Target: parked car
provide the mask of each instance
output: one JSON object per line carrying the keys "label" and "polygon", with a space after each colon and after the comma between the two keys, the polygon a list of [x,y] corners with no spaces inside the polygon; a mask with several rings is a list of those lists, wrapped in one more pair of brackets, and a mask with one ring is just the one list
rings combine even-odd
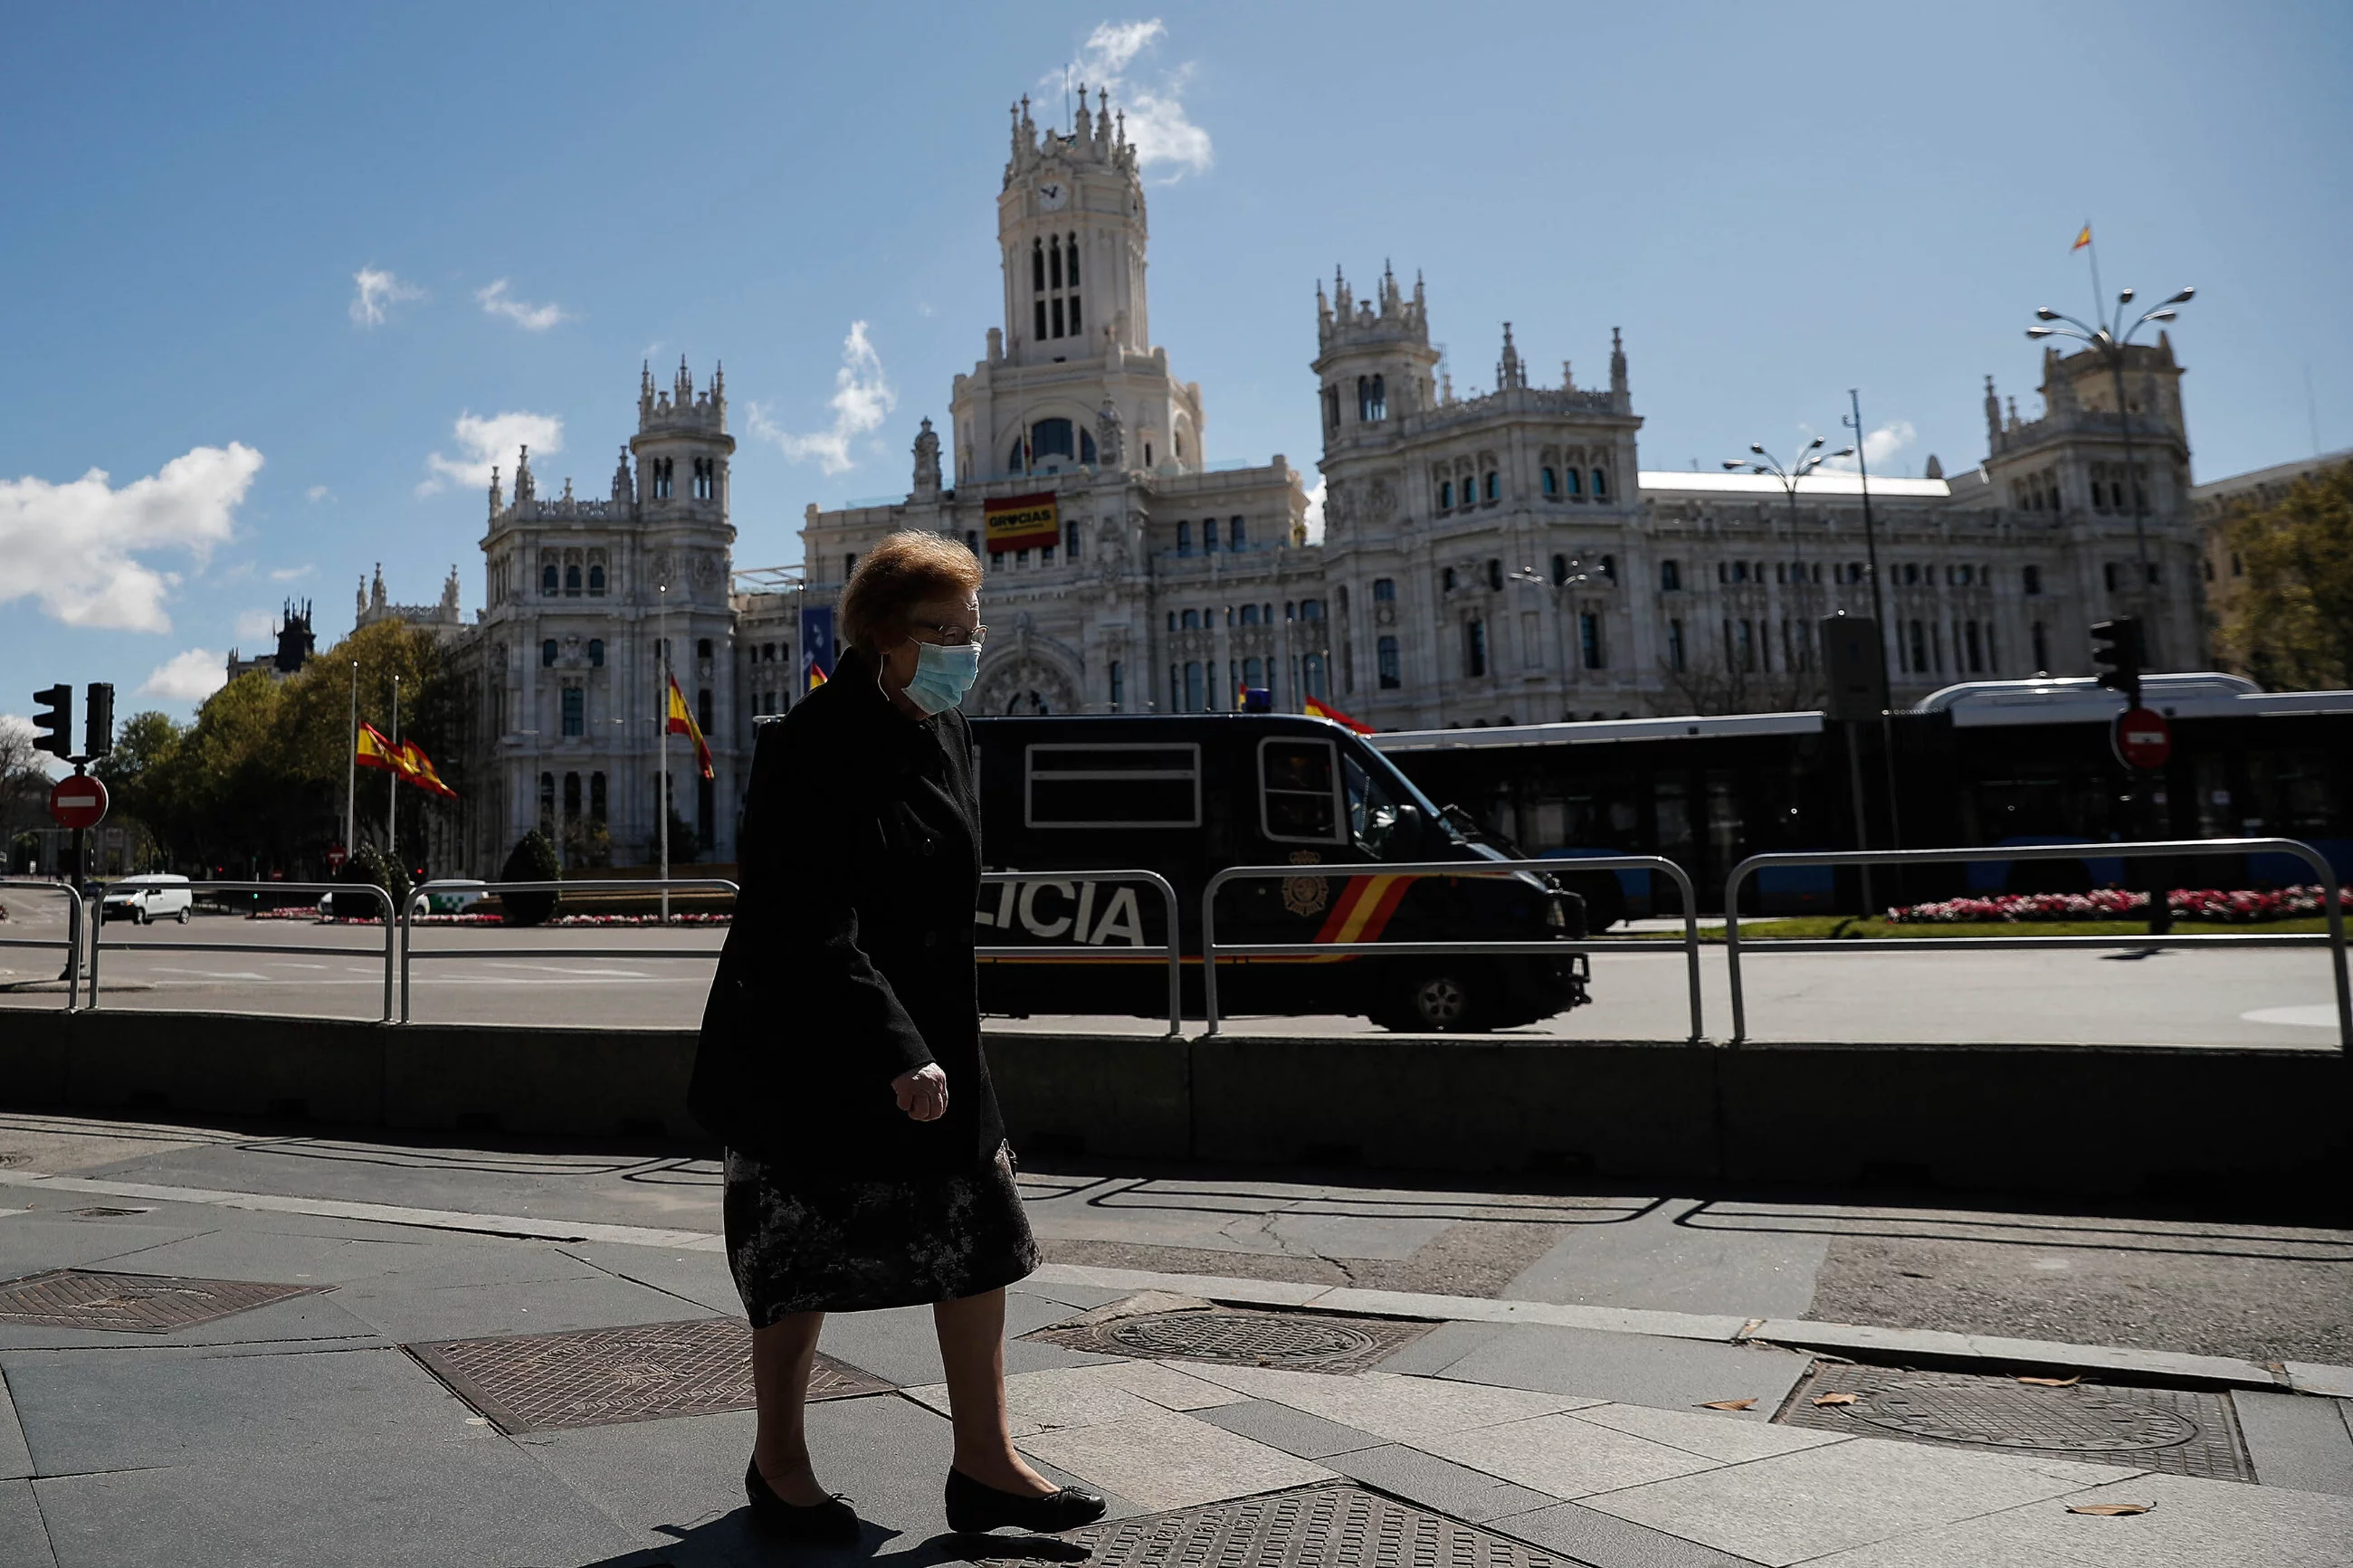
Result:
{"label": "parked car", "polygon": [[192,919],[193,895],[187,877],[165,872],[126,877],[108,887],[102,900],[102,919],[111,921],[127,919],[141,925],[166,916],[185,924]]}

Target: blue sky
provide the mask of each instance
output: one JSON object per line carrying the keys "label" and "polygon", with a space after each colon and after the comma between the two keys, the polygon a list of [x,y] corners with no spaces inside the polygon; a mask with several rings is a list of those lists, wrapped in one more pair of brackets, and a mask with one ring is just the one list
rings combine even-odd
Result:
{"label": "blue sky", "polygon": [[2068,241],[2089,216],[2108,288],[2200,289],[2175,334],[2200,478],[2352,444],[2353,10],[2337,5],[1554,5],[908,7],[525,5],[42,7],[12,17],[16,73],[0,122],[0,714],[51,681],[115,680],[119,709],[191,712],[227,648],[258,649],[283,597],[315,598],[322,644],[348,630],[353,584],[380,561],[396,600],[431,601],[455,562],[470,614],[480,602],[481,467],[531,432],[543,487],[602,494],[631,423],[638,363],[727,364],[738,567],[797,563],[801,507],[904,490],[916,421],[944,415],[950,378],[978,357],[999,303],[992,231],[1009,100],[1029,90],[1055,116],[1066,62],[1111,85],[1148,142],[1155,335],[1207,397],[1210,458],[1286,457],[1314,478],[1313,288],[1320,277],[1421,269],[1459,392],[1490,384],[1503,320],[1539,370],[1601,379],[1612,325],[1624,328],[1647,468],[1832,435],[1854,385],[1895,473],[1981,457],[1983,374],[2034,409],[2031,308],[2088,309],[2091,286]]}

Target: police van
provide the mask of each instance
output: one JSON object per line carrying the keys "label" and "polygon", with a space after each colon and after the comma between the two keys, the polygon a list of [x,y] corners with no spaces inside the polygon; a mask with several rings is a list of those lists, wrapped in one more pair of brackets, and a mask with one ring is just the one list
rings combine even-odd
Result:
{"label": "police van", "polygon": [[[977,946],[1036,948],[1035,954],[980,959],[980,1001],[986,1013],[1167,1013],[1166,905],[1152,885],[1098,875],[1120,869],[1152,870],[1176,890],[1186,1010],[1201,1014],[1201,895],[1212,876],[1229,867],[1292,866],[1296,875],[1236,879],[1219,889],[1214,926],[1219,943],[1578,940],[1586,934],[1583,901],[1537,873],[1458,878],[1384,875],[1383,864],[1506,858],[1464,836],[1391,763],[1347,729],[1320,718],[1258,712],[1174,716],[976,716],[984,855],[991,871],[1019,871],[1019,881],[983,885],[974,933]],[[1530,1023],[1587,1003],[1589,966],[1585,955],[1396,955],[1359,950],[1324,954],[1220,958],[1217,973],[1219,1014],[1359,1015],[1395,1030],[1484,1030]],[[1137,951],[1132,958],[1060,956],[1076,948]]]}

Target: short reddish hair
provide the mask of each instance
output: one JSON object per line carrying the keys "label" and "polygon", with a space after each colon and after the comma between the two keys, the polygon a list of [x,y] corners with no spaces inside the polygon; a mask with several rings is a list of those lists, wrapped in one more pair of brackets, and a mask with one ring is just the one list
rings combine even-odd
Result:
{"label": "short reddish hair", "polygon": [[947,535],[911,530],[892,533],[858,563],[839,603],[840,633],[845,642],[871,648],[883,637],[897,636],[914,605],[954,592],[959,595],[977,591],[983,574],[977,560],[964,543]]}

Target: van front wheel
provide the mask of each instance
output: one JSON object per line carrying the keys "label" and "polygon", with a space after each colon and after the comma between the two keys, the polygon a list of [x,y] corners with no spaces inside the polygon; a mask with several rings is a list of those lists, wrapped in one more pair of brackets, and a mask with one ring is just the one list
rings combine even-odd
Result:
{"label": "van front wheel", "polygon": [[1409,972],[1386,1004],[1369,1016],[1372,1022],[1394,1032],[1462,1032],[1486,1027],[1486,990],[1474,972],[1450,967]]}

